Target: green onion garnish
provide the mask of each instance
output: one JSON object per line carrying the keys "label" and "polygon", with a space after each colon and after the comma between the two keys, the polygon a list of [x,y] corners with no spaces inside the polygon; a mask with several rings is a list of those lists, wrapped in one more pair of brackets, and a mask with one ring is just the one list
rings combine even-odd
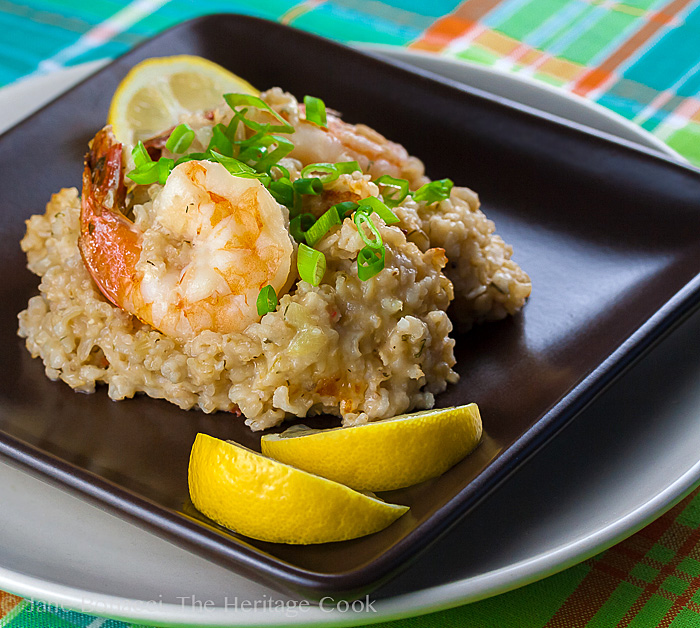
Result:
{"label": "green onion garnish", "polygon": [[330,183],[338,178],[339,174],[334,164],[328,163],[315,163],[305,166],[301,171],[301,177],[315,177],[320,178],[323,184]]}
{"label": "green onion garnish", "polygon": [[336,171],[340,174],[349,174],[355,171],[362,171],[362,170],[357,161],[350,161],[346,162],[339,162],[335,164]]}
{"label": "green onion garnish", "polygon": [[270,135],[269,138],[274,142],[275,146],[272,151],[269,144],[263,156],[254,166],[258,172],[268,172],[270,168],[276,164],[279,160],[283,158],[294,149],[294,144],[285,138],[274,135]]}
{"label": "green onion garnish", "polygon": [[127,176],[137,184],[142,185],[149,185],[159,181],[159,169],[158,162],[152,162],[145,163],[130,171]]}
{"label": "green onion garnish", "polygon": [[270,175],[273,176],[272,169],[277,169],[280,173],[278,179],[286,178],[287,179],[291,179],[289,171],[284,167],[279,164],[274,164],[270,169]]}
{"label": "green onion garnish", "polygon": [[260,179],[263,183],[270,180],[269,175],[257,173],[254,169],[237,159],[225,156],[215,151],[211,151],[209,159],[222,164],[232,175],[244,178],[255,178]]}
{"label": "green onion garnish", "polygon": [[184,123],[175,127],[171,133],[166,143],[166,149],[172,153],[182,154],[188,149],[194,139],[195,135],[194,131],[188,124]]}
{"label": "green onion garnish", "polygon": [[376,180],[377,185],[380,186],[381,193],[385,204],[389,207],[396,207],[405,199],[409,192],[409,184],[408,180],[392,177],[388,175],[383,175]]}
{"label": "green onion garnish", "polygon": [[223,124],[219,123],[212,128],[212,137],[206,151],[215,150],[220,153],[229,157],[233,157],[233,145],[227,134],[227,129]]}
{"label": "green onion garnish", "polygon": [[344,201],[333,206],[336,208],[341,219],[346,217],[356,211],[359,206],[358,203],[351,201]]}
{"label": "green onion garnish", "polygon": [[301,279],[315,286],[319,285],[325,273],[326,267],[326,258],[321,252],[302,243],[299,245],[297,257],[297,266]]}
{"label": "green onion garnish", "polygon": [[247,94],[231,93],[229,94],[224,94],[224,98],[229,106],[234,109],[239,106],[251,106],[265,111],[271,114],[280,124],[276,125],[270,124],[263,124],[241,117],[240,121],[250,128],[257,131],[265,131],[272,129],[280,133],[294,133],[294,128],[267,104],[261,98]]}
{"label": "green onion garnish", "polygon": [[324,128],[327,128],[327,123],[326,108],[324,103],[321,99],[306,95],[304,98],[304,102],[306,113],[306,120],[314,123]]}
{"label": "green onion garnish", "polygon": [[385,247],[382,245],[379,249],[367,246],[360,250],[357,260],[358,272],[358,277],[361,281],[365,281],[376,275],[384,268],[385,262]]}
{"label": "green onion garnish", "polygon": [[338,211],[336,206],[333,206],[328,210],[307,230],[305,235],[308,245],[313,246],[322,238],[325,236],[332,226],[342,224],[342,221],[339,216]]}
{"label": "green onion garnish", "polygon": [[206,160],[215,161],[210,152],[204,153],[191,153],[184,155],[180,157],[175,161],[175,165],[178,165],[187,161],[198,160]]}
{"label": "green onion garnish", "polygon": [[309,195],[320,195],[323,191],[323,183],[317,176],[312,178],[302,178],[298,179],[293,182],[293,188],[298,194]]}
{"label": "green onion garnish", "polygon": [[173,159],[161,157],[157,163],[158,169],[158,182],[164,186],[170,173],[174,167],[175,163]]}
{"label": "green onion garnish", "polygon": [[[372,221],[369,214],[362,210],[362,208],[358,208],[354,215],[354,222],[362,239],[367,246],[374,249],[380,249],[383,245],[382,238],[379,231]],[[374,238],[372,239],[367,236],[362,225],[364,223],[366,224]]]}
{"label": "green onion garnish", "polygon": [[289,208],[293,207],[294,203],[294,190],[291,181],[286,177],[279,178],[281,179],[271,181],[268,187],[270,192],[277,202]]}
{"label": "green onion garnish", "polygon": [[315,224],[315,216],[309,213],[305,213],[294,217],[290,222],[290,233],[297,242],[301,243],[306,242],[306,237],[307,231]]}
{"label": "green onion garnish", "polygon": [[424,185],[412,194],[415,201],[419,202],[423,201],[430,204],[449,198],[453,183],[450,179],[446,178],[445,179],[437,180]]}
{"label": "green onion garnish", "polygon": [[394,224],[400,221],[399,219],[382,201],[375,197],[370,196],[359,201],[359,210],[369,214],[375,212],[388,224]]}
{"label": "green onion garnish", "polygon": [[136,169],[143,165],[152,163],[152,160],[149,154],[142,141],[139,140],[135,147],[132,150],[132,156]]}
{"label": "green onion garnish", "polygon": [[270,312],[275,312],[278,303],[277,294],[270,284],[261,289],[257,298],[257,311],[259,316],[262,316]]}

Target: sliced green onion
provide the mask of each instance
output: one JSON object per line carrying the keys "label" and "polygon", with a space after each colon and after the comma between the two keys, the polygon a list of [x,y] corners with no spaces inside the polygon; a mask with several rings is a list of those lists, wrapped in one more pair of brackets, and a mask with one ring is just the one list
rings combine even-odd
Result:
{"label": "sliced green onion", "polygon": [[270,180],[269,175],[257,173],[254,169],[237,159],[228,157],[212,150],[210,159],[222,164],[228,171],[232,175],[244,178],[256,178],[265,184],[269,184]]}
{"label": "sliced green onion", "polygon": [[294,144],[285,138],[271,134],[269,137],[275,145],[274,149],[270,151],[268,146],[263,156],[254,166],[258,172],[266,172],[280,160],[290,153],[294,148]]}
{"label": "sliced green onion", "polygon": [[317,176],[312,178],[302,178],[298,179],[293,182],[293,188],[298,194],[307,195],[320,195],[323,191],[323,183]]}
{"label": "sliced green onion", "polygon": [[184,123],[175,127],[171,133],[166,143],[166,149],[172,153],[177,154],[182,154],[188,149],[194,139],[195,135],[194,131],[188,124]]}
{"label": "sliced green onion", "polygon": [[270,284],[261,289],[257,298],[257,311],[259,316],[262,316],[270,312],[274,312],[277,308],[278,302],[277,294]]}
{"label": "sliced green onion", "polygon": [[358,204],[352,201],[346,201],[334,205],[338,212],[340,219],[344,218],[356,211],[359,206]]}
{"label": "sliced green onion", "polygon": [[294,203],[294,190],[291,182],[286,176],[277,180],[272,180],[268,186],[270,192],[277,202],[289,208],[293,207]]}
{"label": "sliced green onion", "polygon": [[225,131],[227,137],[232,143],[236,141],[236,137],[239,124],[243,119],[248,110],[247,108],[236,111]]}
{"label": "sliced green onion", "polygon": [[299,273],[301,279],[315,286],[319,285],[325,273],[326,267],[326,259],[323,253],[302,243],[299,245],[297,257],[297,265]]}
{"label": "sliced green onion", "polygon": [[212,157],[210,152],[205,152],[203,153],[191,153],[184,155],[180,156],[175,162],[175,166],[185,162],[195,160],[206,160],[215,161]]}
{"label": "sliced green onion", "polygon": [[261,98],[247,94],[229,93],[231,94],[224,94],[224,98],[229,106],[234,109],[239,106],[251,106],[265,111],[271,114],[280,124],[278,125],[259,123],[241,116],[240,121],[250,128],[257,131],[273,129],[277,132],[282,133],[294,133],[294,128],[267,104]]}
{"label": "sliced green onion", "polygon": [[326,108],[324,103],[321,99],[307,95],[304,97],[304,101],[306,113],[306,120],[314,123],[324,128],[327,128],[327,123]]}
{"label": "sliced green onion", "polygon": [[389,207],[396,207],[405,199],[409,192],[409,184],[408,180],[392,177],[388,175],[383,175],[376,180],[377,185],[380,186],[381,193],[385,204]]}
{"label": "sliced green onion", "polygon": [[382,201],[375,197],[370,196],[359,201],[358,204],[359,206],[358,211],[364,211],[369,214],[375,212],[388,224],[394,224],[400,221],[399,219]]}
{"label": "sliced green onion", "polygon": [[229,157],[233,157],[233,145],[227,134],[227,129],[223,124],[219,123],[212,128],[212,137],[206,151],[215,150],[221,154]]}
{"label": "sliced green onion", "polygon": [[151,158],[149,154],[142,141],[139,140],[132,150],[131,154],[136,168],[138,168],[143,165],[153,163]]}
{"label": "sliced green onion", "polygon": [[357,161],[350,161],[346,162],[339,162],[335,164],[335,168],[339,174],[349,174],[356,171],[362,171],[362,170]]}
{"label": "sliced green onion", "polygon": [[[369,247],[374,249],[378,249],[383,246],[383,243],[381,235],[379,231],[372,221],[369,215],[360,208],[355,213],[353,219],[360,235],[365,244]],[[367,225],[370,231],[373,235],[375,239],[370,239],[366,234],[362,225],[363,223]]]}
{"label": "sliced green onion", "polygon": [[301,171],[301,177],[308,177],[313,176],[321,179],[322,183],[325,184],[332,182],[338,178],[339,174],[334,164],[330,163],[315,163],[305,166]]}
{"label": "sliced green onion", "polygon": [[313,246],[322,238],[326,235],[332,226],[342,224],[342,221],[339,216],[336,206],[333,206],[323,214],[306,232],[306,241],[308,245]]}
{"label": "sliced green onion", "polygon": [[413,194],[414,200],[418,202],[425,202],[430,204],[447,199],[450,195],[451,190],[453,186],[453,182],[450,179],[446,178],[445,179],[437,180],[424,185],[415,192]]}
{"label": "sliced green onion", "polygon": [[158,182],[164,186],[170,173],[174,167],[175,163],[173,159],[161,157],[157,163],[158,169]]}
{"label": "sliced green onion", "polygon": [[290,233],[297,242],[301,243],[306,242],[306,237],[307,231],[315,224],[315,216],[309,213],[305,213],[294,217],[290,222]]}
{"label": "sliced green onion", "polygon": [[286,178],[287,180],[291,179],[288,169],[284,167],[277,163],[272,166],[271,167],[269,172],[272,177],[272,168],[277,169],[280,173],[278,179]]}
{"label": "sliced green onion", "polygon": [[151,162],[143,164],[129,172],[127,176],[138,185],[149,185],[158,181],[159,177],[159,169],[158,162]]}
{"label": "sliced green onion", "polygon": [[358,272],[358,277],[361,281],[365,281],[378,274],[385,267],[385,247],[382,245],[379,249],[367,246],[360,250],[357,260]]}

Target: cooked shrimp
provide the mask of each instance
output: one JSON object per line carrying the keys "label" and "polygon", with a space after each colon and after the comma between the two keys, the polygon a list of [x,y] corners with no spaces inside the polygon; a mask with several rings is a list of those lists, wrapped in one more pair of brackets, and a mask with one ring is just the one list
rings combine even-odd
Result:
{"label": "cooked shrimp", "polygon": [[364,172],[368,173],[375,179],[383,175],[408,179],[414,189],[428,181],[423,176],[423,172],[417,159],[411,157],[403,146],[387,139],[378,132],[363,124],[354,125],[345,122],[329,111],[327,117],[328,128],[324,129],[315,124],[308,122],[301,116],[291,137],[294,144],[294,149],[289,156],[299,159],[302,163],[357,161]]}
{"label": "cooked shrimp", "polygon": [[[109,127],[105,127],[94,139],[85,161],[79,245],[85,265],[101,291],[111,302],[167,335],[181,339],[190,338],[206,329],[224,333],[240,331],[259,319],[256,303],[259,290],[269,284],[278,292],[284,287],[290,273],[293,248],[282,209],[258,180],[232,176],[221,164],[205,161],[189,161],[175,167],[152,205],[153,224],[144,231],[125,216],[125,196],[122,178],[121,144],[116,143]],[[153,242],[165,243],[160,249]]]}
{"label": "cooked shrimp", "polygon": [[[294,97],[278,88],[273,88],[260,95],[267,103],[294,126],[294,132],[288,137],[295,146],[289,156],[298,159],[304,165],[321,162],[335,163],[346,161],[357,161],[364,172],[369,174],[375,179],[385,174],[395,177],[408,179],[411,189],[416,189],[429,181],[424,175],[422,162],[409,154],[403,146],[389,140],[373,129],[363,124],[351,124],[343,121],[337,112],[327,109],[327,129],[305,120],[305,106],[296,102]],[[272,117],[263,111],[250,110],[248,116],[259,121],[273,122]]]}

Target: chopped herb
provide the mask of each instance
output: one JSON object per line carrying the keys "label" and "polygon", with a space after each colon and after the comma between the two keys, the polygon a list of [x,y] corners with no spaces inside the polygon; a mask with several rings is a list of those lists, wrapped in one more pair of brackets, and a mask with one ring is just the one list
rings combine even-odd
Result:
{"label": "chopped herb", "polygon": [[304,97],[304,101],[306,113],[306,120],[314,123],[323,128],[327,128],[327,118],[325,104],[321,99],[307,95]]}
{"label": "chopped herb", "polygon": [[195,137],[195,132],[188,124],[184,123],[175,127],[171,133],[165,145],[166,149],[172,153],[182,154],[190,147]]}
{"label": "chopped herb", "polygon": [[297,257],[297,266],[301,279],[309,283],[314,286],[318,286],[323,278],[326,268],[326,259],[323,253],[302,243],[299,245]]}
{"label": "chopped herb", "polygon": [[259,316],[262,316],[270,312],[274,312],[277,307],[278,301],[276,292],[269,283],[268,285],[261,289],[257,299],[257,311]]}
{"label": "chopped herb", "polygon": [[437,180],[426,184],[413,193],[413,197],[415,201],[430,204],[444,200],[449,198],[453,183],[450,179],[444,178],[446,179]]}

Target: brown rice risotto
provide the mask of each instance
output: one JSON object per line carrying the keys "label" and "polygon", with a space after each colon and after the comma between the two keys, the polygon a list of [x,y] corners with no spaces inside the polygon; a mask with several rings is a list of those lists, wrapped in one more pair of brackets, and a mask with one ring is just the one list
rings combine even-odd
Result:
{"label": "brown rice risotto", "polygon": [[[288,136],[295,147],[268,172],[291,191],[300,179],[309,179],[309,164],[358,163],[359,169],[346,168],[322,178],[323,188],[315,193],[294,193],[295,204],[286,206],[252,175],[244,179],[229,174],[232,163],[194,160],[175,166],[165,182],[122,185],[123,174],[138,165],[104,129],[88,153],[82,199],[74,187],[54,194],[43,214],[30,217],[22,244],[30,270],[42,278],[38,292],[19,315],[19,332],[32,356],[42,358],[48,378],[60,379],[79,392],[91,393],[101,381],[114,401],[140,393],[170,401],[181,408],[240,412],[253,430],[267,429],[288,418],[323,412],[342,416],[343,425],[353,425],[433,406],[435,395],[457,380],[448,305],[463,328],[479,321],[503,318],[521,308],[531,291],[530,279],[511,258],[512,250],[494,231],[494,224],[481,212],[477,195],[467,188],[452,187],[440,198],[410,193],[390,207],[398,222],[367,209],[361,220],[348,211],[310,247],[315,258],[325,257],[325,271],[318,282],[301,279],[298,272],[308,248],[290,236],[290,215],[308,214],[317,220],[335,206],[361,208],[363,199],[391,200],[383,181],[405,180],[413,193],[429,184],[420,161],[366,126],[345,124],[329,109],[327,129],[306,120],[304,106],[277,87],[260,95],[263,101],[295,130]],[[232,229],[240,231],[243,197],[261,217],[253,257],[238,257],[238,269],[223,271],[221,259],[240,254],[220,232],[227,216],[215,218],[220,197],[232,213]],[[230,128],[237,108],[223,106],[213,112],[192,115],[183,120],[196,133],[187,154],[211,147],[216,125]],[[373,252],[380,241],[384,264],[369,278],[358,277],[358,255],[378,264]],[[178,158],[158,137],[145,145],[153,160]],[[261,316],[254,297],[269,284],[278,300]],[[259,122],[274,119],[263,106],[248,109],[249,119]],[[256,131],[244,124],[230,132],[243,143]],[[110,191],[102,188],[113,180],[102,171],[111,165],[120,179]],[[209,199],[193,201],[193,185],[205,186]],[[104,269],[119,254],[120,269]],[[120,235],[129,232],[135,244],[127,246]],[[121,209],[118,226],[105,226]]]}

